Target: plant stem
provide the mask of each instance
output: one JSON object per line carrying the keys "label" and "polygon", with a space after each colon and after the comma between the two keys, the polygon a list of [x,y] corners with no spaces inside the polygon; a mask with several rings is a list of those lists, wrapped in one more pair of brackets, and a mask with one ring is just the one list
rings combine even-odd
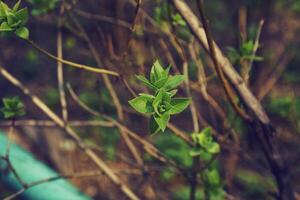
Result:
{"label": "plant stem", "polygon": [[71,61],[65,60],[56,56],[55,56],[42,48],[35,43],[31,40],[25,40],[36,49],[42,53],[50,58],[51,58],[57,61],[70,66],[73,67],[86,70],[89,71],[101,74],[105,74],[119,77],[119,73],[112,71],[104,69],[94,68],[96,67],[91,67],[86,65],[75,63]]}

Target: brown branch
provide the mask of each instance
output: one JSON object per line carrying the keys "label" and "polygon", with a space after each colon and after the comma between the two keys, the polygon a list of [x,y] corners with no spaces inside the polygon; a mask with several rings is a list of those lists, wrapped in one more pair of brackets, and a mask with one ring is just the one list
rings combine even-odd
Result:
{"label": "brown branch", "polygon": [[[263,124],[268,124],[271,122],[260,104],[251,92],[247,87],[247,86],[243,80],[235,70],[227,58],[223,54],[218,46],[214,43],[214,47],[216,55],[217,60],[221,68],[226,75],[230,81],[235,87],[239,93],[242,100],[246,105]],[[205,32],[197,17],[183,0],[172,0],[175,7],[183,17],[189,26],[196,39],[201,43],[205,50],[209,52],[209,48]]]}
{"label": "brown branch", "polygon": [[99,169],[103,171],[112,182],[130,199],[135,200],[139,199],[133,191],[125,184],[122,181],[110,168],[94,151],[86,147],[84,143],[78,135],[78,134],[74,129],[67,125],[65,125],[64,121],[57,115],[39,98],[31,93],[29,89],[27,88],[18,80],[6,70],[0,66],[0,74],[12,84],[18,88],[21,89],[24,94],[31,98],[32,102],[45,114],[61,128],[66,132],[68,136],[72,138],[80,148],[95,164]]}
{"label": "brown branch", "polygon": [[85,70],[97,73],[110,75],[119,77],[118,76],[120,75],[116,72],[104,69],[94,68],[96,67],[91,67],[86,65],[75,63],[74,62],[59,58],[50,53],[39,46],[31,40],[25,40],[30,44],[36,49],[42,53],[50,58],[62,63],[69,66]]}
{"label": "brown branch", "polygon": [[[73,121],[68,121],[68,125],[72,127],[80,127],[93,126],[110,127],[114,127],[114,124],[110,122],[97,120],[86,120],[88,121],[82,120],[71,120]],[[57,126],[53,121],[49,120],[37,120],[29,119],[27,120],[15,120],[15,125],[13,126],[32,126],[49,127],[53,127]],[[0,121],[0,128],[1,126],[5,127],[9,127],[11,126],[11,122],[5,121]]]}
{"label": "brown branch", "polygon": [[[124,120],[124,116],[123,109],[118,96],[109,78],[106,74],[102,74],[102,77],[105,85],[109,92],[111,97],[112,97],[113,104],[115,105],[117,112],[118,119],[122,121]],[[101,60],[95,47],[89,37],[87,33],[80,23],[77,20],[70,12],[69,14],[71,18],[71,19],[75,24],[82,34],[89,47],[90,51],[92,54],[95,60],[98,65],[101,65]],[[143,164],[143,160],[140,154],[135,146],[125,132],[122,132],[122,130],[120,130],[121,134],[122,137],[129,150],[134,158],[137,162],[138,163],[142,165]],[[120,74],[120,79],[123,80],[123,78]]]}
{"label": "brown branch", "polygon": [[293,187],[291,183],[291,177],[289,172],[278,151],[277,147],[275,143],[275,135],[276,131],[271,124],[269,119],[261,105],[248,88],[244,81],[240,76],[234,69],[229,61],[222,53],[218,46],[212,41],[209,46],[205,32],[195,15],[188,6],[183,0],[171,0],[176,8],[183,17],[191,29],[192,32],[198,40],[201,43],[205,50],[209,52],[211,48],[209,47],[212,46],[215,50],[215,58],[216,62],[220,65],[222,70],[226,75],[235,87],[239,94],[243,103],[247,106],[248,110],[254,114],[255,118],[254,123],[250,123],[258,134],[259,140],[264,151],[266,157],[270,166],[272,172],[276,179],[278,186],[280,199],[287,199],[291,200],[295,199]]}
{"label": "brown branch", "polygon": [[106,115],[100,113],[92,109],[82,102],[74,91],[70,85],[67,86],[71,96],[76,103],[82,108],[89,113],[96,116],[100,117],[100,116],[112,123],[117,127],[123,130],[128,134],[134,139],[143,145],[143,148],[152,156],[160,161],[164,163],[168,163],[176,169],[180,169],[178,170],[181,171],[183,170],[174,162],[163,155],[157,148],[147,141],[139,136],[140,135],[127,128],[127,127],[116,120]]}
{"label": "brown branch", "polygon": [[215,45],[211,35],[210,30],[208,26],[207,20],[204,13],[202,2],[202,0],[197,0],[197,4],[198,6],[203,27],[207,40],[208,46],[208,50],[213,61],[215,67],[215,71],[216,71],[218,76],[222,83],[222,85],[229,101],[232,106],[238,115],[247,121],[251,121],[250,115],[249,117],[235,102],[235,98],[233,94],[232,90],[220,66],[218,61],[217,56]]}
{"label": "brown branch", "polygon": [[[62,117],[65,123],[67,123],[68,119],[68,114],[66,97],[64,89],[64,80],[63,67],[63,63],[57,61],[57,74],[58,88],[60,100],[60,102],[62,110]],[[57,56],[59,59],[63,59],[63,54],[62,37],[62,33],[61,28],[63,24],[63,18],[64,8],[64,4],[62,4],[60,10],[60,15],[58,20],[57,33]]]}

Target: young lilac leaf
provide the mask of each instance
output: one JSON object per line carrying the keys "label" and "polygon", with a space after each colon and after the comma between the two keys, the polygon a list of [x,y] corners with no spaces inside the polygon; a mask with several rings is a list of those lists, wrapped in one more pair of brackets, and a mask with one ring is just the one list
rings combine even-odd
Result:
{"label": "young lilac leaf", "polygon": [[168,80],[168,77],[163,77],[161,78],[154,83],[154,86],[159,89],[163,87]]}
{"label": "young lilac leaf", "polygon": [[158,89],[156,86],[149,82],[149,80],[145,78],[145,77],[141,75],[138,75],[136,76],[137,78],[138,79],[151,89],[155,90]]}
{"label": "young lilac leaf", "polygon": [[162,101],[167,103],[171,103],[171,95],[165,91],[163,92]]}
{"label": "young lilac leaf", "polygon": [[25,25],[28,19],[28,10],[27,8],[23,8],[21,9],[15,13],[15,15],[22,23],[22,25]]}
{"label": "young lilac leaf", "polygon": [[203,133],[206,135],[211,136],[212,135],[211,131],[212,131],[211,127],[207,127],[205,128],[200,132]]}
{"label": "young lilac leaf", "polygon": [[5,119],[7,119],[11,118],[15,116],[15,113],[11,111],[7,110],[3,108],[3,109],[0,110],[4,113],[3,114]]}
{"label": "young lilac leaf", "polygon": [[207,134],[203,132],[201,132],[198,137],[200,146],[206,149],[207,149],[208,146],[212,144],[211,143],[213,142],[213,140],[212,136]]}
{"label": "young lilac leaf", "polygon": [[165,70],[161,73],[162,77],[167,78],[169,77],[169,73],[171,66],[170,64]]}
{"label": "young lilac leaf", "polygon": [[263,57],[258,56],[254,56],[250,55],[251,56],[243,56],[242,59],[244,59],[256,61],[263,61]]}
{"label": "young lilac leaf", "polygon": [[1,1],[0,2],[0,14],[1,18],[6,18],[7,16],[9,11],[11,11],[11,10],[8,6],[8,5]]}
{"label": "young lilac leaf", "polygon": [[164,87],[167,91],[175,88],[181,84],[185,79],[185,76],[183,75],[176,75],[174,76],[170,76],[168,80],[165,84]]}
{"label": "young lilac leaf", "polygon": [[150,76],[150,82],[153,83],[160,79],[160,77],[161,79],[164,72],[164,69],[163,68],[159,62],[160,61],[156,60],[153,65],[151,69]]}
{"label": "young lilac leaf", "polygon": [[4,107],[2,108],[1,109],[2,114],[3,113],[5,118],[10,118],[14,117],[23,116],[25,113],[24,106],[22,102],[20,101],[18,97],[14,97],[12,98],[3,98],[3,103]]}
{"label": "young lilac leaf", "polygon": [[227,47],[228,54],[227,52],[230,61],[232,62],[230,63],[236,63],[239,59],[241,56],[237,50],[235,48],[231,47]]}
{"label": "young lilac leaf", "polygon": [[198,137],[199,133],[192,133],[192,135],[191,136],[193,141],[198,144],[199,142]]}
{"label": "young lilac leaf", "polygon": [[142,96],[147,98],[152,99],[154,100],[155,96],[145,93],[139,93],[139,96]]}
{"label": "young lilac leaf", "polygon": [[207,146],[205,149],[208,153],[212,154],[216,154],[220,152],[220,145],[218,143],[214,142],[213,142],[208,145]]}
{"label": "young lilac leaf", "polygon": [[242,55],[251,55],[253,51],[254,46],[254,42],[251,40],[247,41],[249,42],[244,42],[241,46],[241,50],[240,50]]}
{"label": "young lilac leaf", "polygon": [[170,114],[172,115],[180,113],[187,108],[191,101],[191,98],[173,98],[172,100],[171,98],[171,103],[170,103],[172,106],[170,110],[169,111]]}
{"label": "young lilac leaf", "polygon": [[165,91],[161,89],[162,90],[159,90],[152,104],[155,111],[158,115],[162,115],[161,114],[159,111],[159,107],[163,100],[163,96]]}
{"label": "young lilac leaf", "polygon": [[167,92],[170,96],[171,97],[175,96],[178,90],[177,89],[173,89],[175,90],[172,90],[168,92]]}
{"label": "young lilac leaf", "polygon": [[151,134],[155,134],[159,132],[160,129],[158,125],[153,116],[151,116],[149,123],[149,127]]}
{"label": "young lilac leaf", "polygon": [[165,75],[168,76],[171,68],[172,66],[170,63],[167,68],[165,70]]}
{"label": "young lilac leaf", "polygon": [[195,148],[193,149],[189,152],[190,156],[195,157],[196,156],[200,156],[202,152],[202,150],[198,148]]}
{"label": "young lilac leaf", "polygon": [[8,22],[2,22],[0,26],[0,33],[1,31],[6,32],[13,31],[13,29],[6,23]]}
{"label": "young lilac leaf", "polygon": [[206,170],[204,174],[204,179],[205,183],[209,186],[207,187],[215,187],[220,185],[221,179],[220,181],[220,176],[218,170],[215,168],[207,170]]}
{"label": "young lilac leaf", "polygon": [[160,129],[164,132],[168,123],[169,119],[170,119],[170,115],[167,113],[162,114],[161,116],[157,115],[154,115],[154,118]]}
{"label": "young lilac leaf", "polygon": [[19,0],[13,7],[12,11],[15,12],[18,10],[21,2],[21,0]]}
{"label": "young lilac leaf", "polygon": [[129,101],[128,101],[131,106],[132,107],[137,111],[141,113],[150,114],[148,113],[153,113],[154,111],[153,106],[152,108],[152,103],[153,99],[145,96],[139,96],[135,98]]}
{"label": "young lilac leaf", "polygon": [[20,24],[21,24],[21,21],[15,16],[16,15],[12,13],[8,13],[7,16],[7,22],[10,27],[15,27]]}
{"label": "young lilac leaf", "polygon": [[16,28],[15,34],[19,37],[23,39],[28,40],[29,38],[29,30],[25,27],[21,27],[17,29]]}

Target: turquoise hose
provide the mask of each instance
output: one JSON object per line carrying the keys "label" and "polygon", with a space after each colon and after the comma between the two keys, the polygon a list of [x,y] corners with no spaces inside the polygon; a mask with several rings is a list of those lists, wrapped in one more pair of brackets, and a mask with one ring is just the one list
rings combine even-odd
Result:
{"label": "turquoise hose", "polygon": [[[42,162],[34,158],[32,154],[24,149],[18,145],[13,143],[11,146],[10,155],[10,159],[12,164],[21,178],[24,182],[29,184],[33,182],[49,178],[58,176],[59,174]],[[92,199],[82,193],[74,186],[68,181],[64,179],[60,179],[58,180],[44,183],[28,189],[21,195],[22,199],[33,200],[88,200]],[[21,185],[11,172],[3,173],[3,169],[6,167],[6,162],[0,159],[0,180],[2,183],[13,191],[17,191],[22,188]],[[4,156],[5,152],[8,139],[0,130],[0,155]]]}

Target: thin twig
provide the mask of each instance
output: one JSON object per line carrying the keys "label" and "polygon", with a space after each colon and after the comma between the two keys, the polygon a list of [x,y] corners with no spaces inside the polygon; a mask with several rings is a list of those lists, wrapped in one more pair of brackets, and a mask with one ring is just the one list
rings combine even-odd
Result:
{"label": "thin twig", "polygon": [[[62,110],[62,117],[65,123],[67,123],[68,119],[68,114],[66,97],[64,87],[64,82],[63,67],[63,63],[62,63],[58,61],[57,64],[57,70],[58,86],[60,101],[61,106]],[[59,20],[58,18],[57,43],[57,56],[59,59],[63,59],[63,55],[62,38],[62,34],[61,29],[63,22],[62,16],[64,11],[64,5],[62,4],[61,6]]]}
{"label": "thin twig", "polygon": [[[113,102],[116,108],[117,112],[118,119],[122,121],[124,120],[124,116],[123,109],[118,96],[108,76],[102,73],[102,77],[107,88],[109,92]],[[70,13],[69,14],[72,20],[83,35],[97,64],[99,65],[101,64],[101,60],[99,55],[98,54],[96,49],[85,30],[75,17]],[[143,160],[140,154],[135,146],[127,135],[127,134],[123,132],[120,130],[122,138],[123,138],[129,150],[135,159],[139,164],[143,164]],[[123,79],[122,75],[118,76],[122,79]]]}
{"label": "thin twig", "polygon": [[116,72],[104,69],[94,68],[96,67],[91,67],[86,65],[75,63],[74,62],[62,59],[59,58],[50,53],[39,46],[31,40],[25,40],[30,44],[34,47],[34,48],[38,50],[42,53],[50,58],[51,58],[66,65],[77,68],[82,69],[93,72],[101,74],[105,74],[115,76],[119,77],[118,76],[120,75]]}
{"label": "thin twig", "polygon": [[[214,44],[217,60],[221,67],[224,72],[230,81],[234,86],[238,92],[242,100],[246,105],[263,124],[270,124],[269,118],[266,114],[260,103],[258,101],[254,96],[238,73],[235,70],[228,59],[224,55],[219,48],[215,42]],[[172,0],[172,2],[183,18],[187,23],[191,30],[197,40],[201,43],[205,50],[209,52],[209,48],[205,32],[197,17],[183,0]]]}
{"label": "thin twig", "polygon": [[143,145],[144,149],[151,155],[157,159],[164,163],[168,163],[170,164],[177,169],[183,170],[180,167],[171,160],[170,160],[166,157],[155,147],[150,143],[144,139],[139,136],[140,135],[136,133],[131,130],[127,127],[116,120],[106,115],[100,113],[92,109],[80,100],[79,98],[70,85],[67,86],[67,87],[73,100],[82,108],[86,111],[93,115],[100,117],[102,117],[110,122],[114,123],[115,126],[123,130],[128,133],[131,137]]}
{"label": "thin twig", "polygon": [[24,94],[31,98],[32,102],[52,120],[57,124],[57,126],[65,130],[69,137],[71,137],[82,150],[95,164],[99,169],[103,171],[112,182],[119,187],[119,188],[129,199],[133,200],[137,200],[140,198],[125,184],[121,180],[110,168],[94,151],[86,147],[84,143],[78,135],[78,134],[74,129],[67,125],[65,125],[64,121],[49,108],[41,99],[34,95],[32,95],[28,88],[27,88],[18,80],[6,70],[0,66],[0,74],[12,84],[18,88],[21,89]]}
{"label": "thin twig", "polygon": [[197,0],[197,4],[199,9],[200,16],[203,26],[204,31],[206,35],[207,41],[209,47],[210,55],[213,61],[215,68],[216,71],[221,82],[228,99],[230,103],[234,109],[243,119],[247,121],[251,121],[251,120],[250,116],[235,103],[235,98],[233,94],[232,90],[222,70],[219,65],[217,58],[215,47],[210,31],[208,25],[207,20],[204,13],[202,2],[202,0]]}
{"label": "thin twig", "polygon": [[[73,121],[68,121],[68,125],[69,125],[72,127],[80,127],[93,126],[110,127],[114,127],[114,124],[110,122],[98,120],[71,120]],[[53,121],[49,120],[37,120],[29,119],[27,120],[15,120],[15,127],[20,126],[29,126],[48,127],[53,127],[57,126]],[[9,127],[11,126],[11,122],[5,121],[0,121],[0,127]]]}
{"label": "thin twig", "polygon": [[259,47],[259,42],[262,29],[264,24],[264,20],[262,18],[259,23],[259,25],[257,31],[255,40],[252,54],[249,65],[245,74],[245,78],[244,78],[246,83],[248,83],[249,82],[250,74],[253,64],[254,60],[254,58]]}

